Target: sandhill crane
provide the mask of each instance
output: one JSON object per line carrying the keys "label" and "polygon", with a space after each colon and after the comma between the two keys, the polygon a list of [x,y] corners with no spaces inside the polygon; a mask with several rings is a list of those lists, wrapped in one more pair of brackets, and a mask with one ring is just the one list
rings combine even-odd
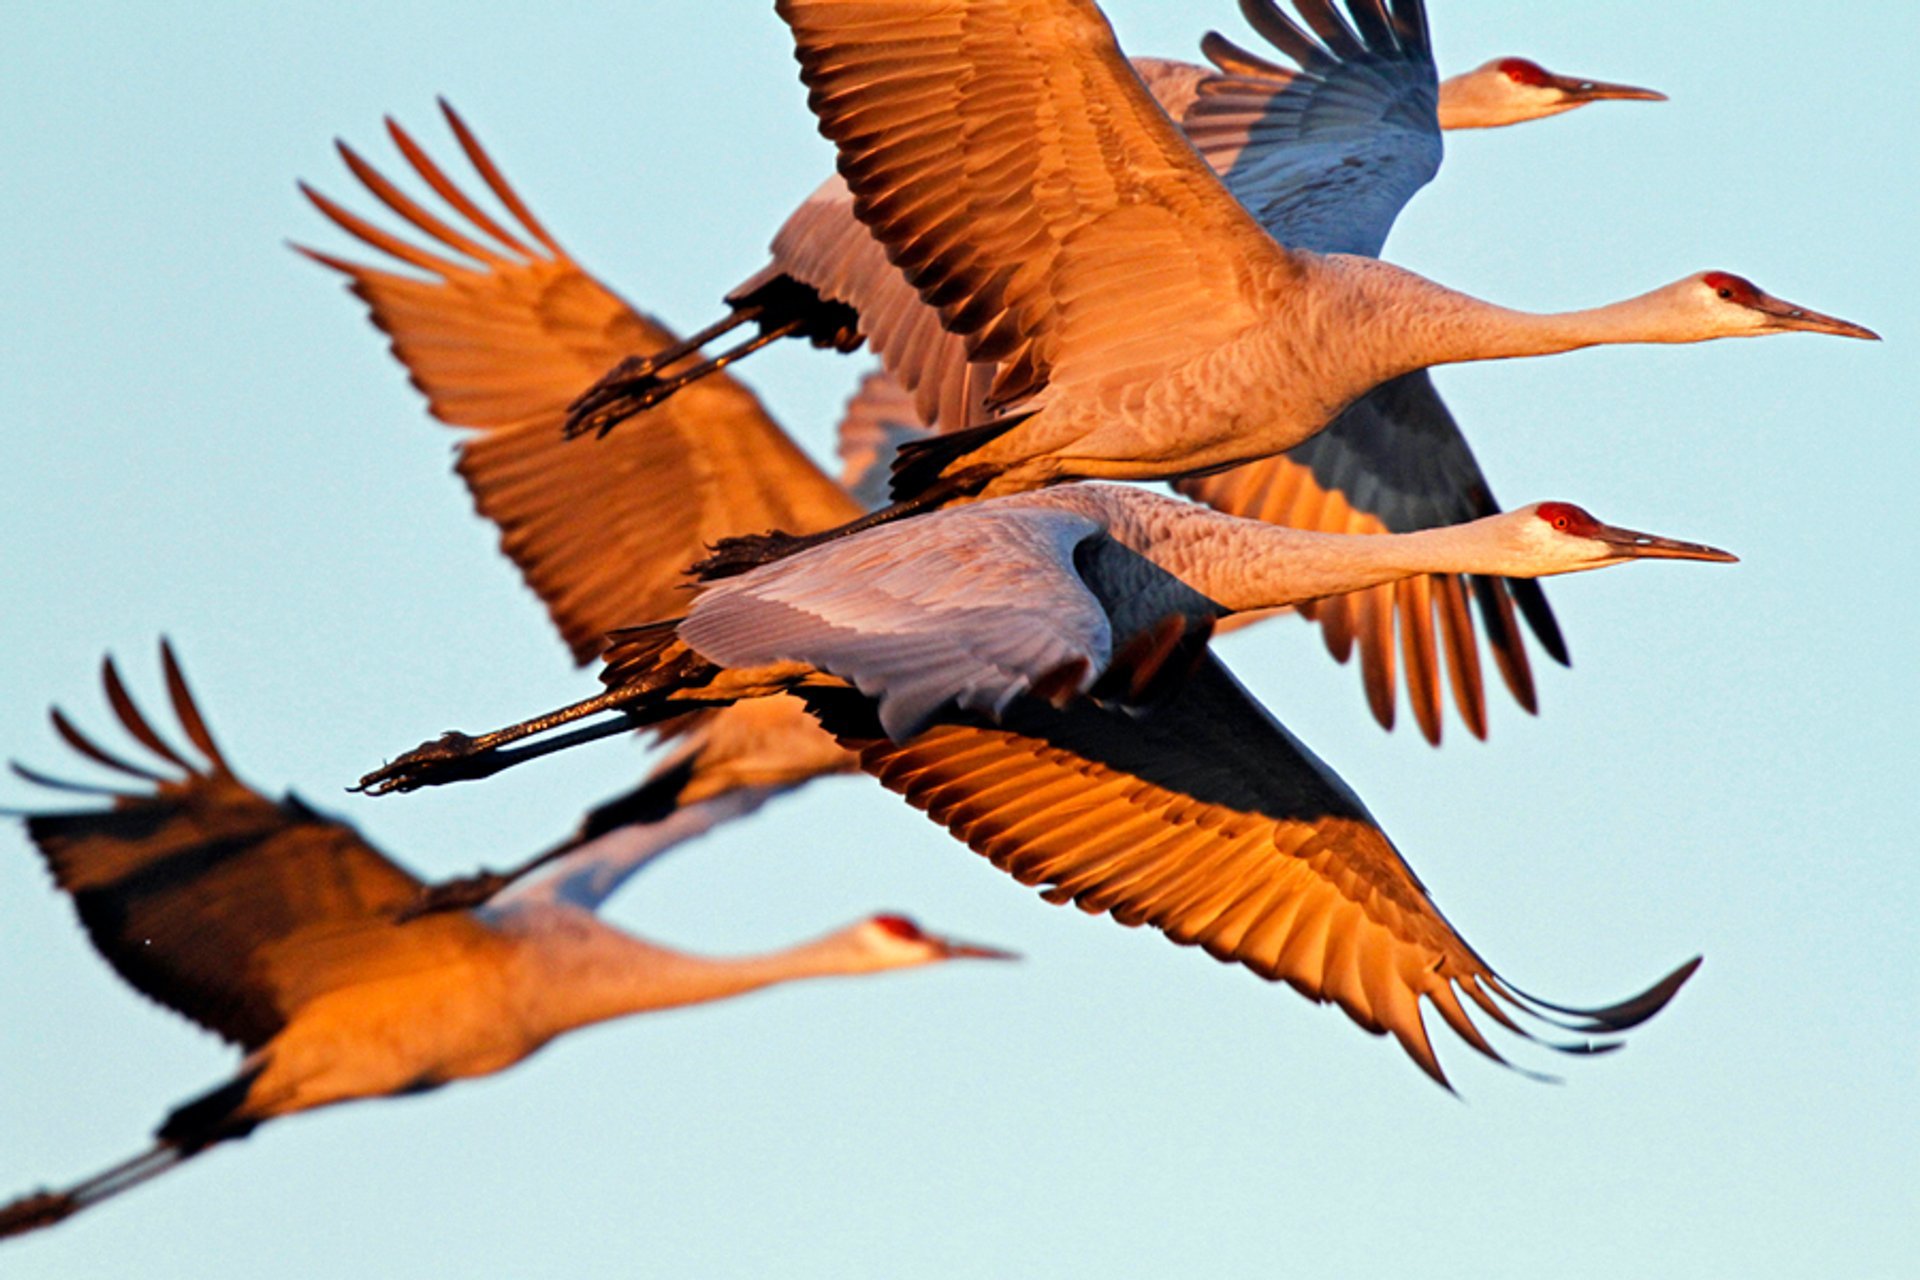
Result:
{"label": "sandhill crane", "polygon": [[103,670],[108,698],[126,730],[158,758],[159,771],[96,746],[56,710],[54,725],[76,752],[139,782],[129,791],[63,782],[15,765],[30,782],[113,797],[112,807],[31,815],[27,828],[102,955],[134,988],[236,1044],[246,1055],[234,1078],[169,1113],[149,1150],[60,1192],[39,1191],[0,1208],[0,1237],[50,1225],[281,1116],[352,1100],[411,1093],[506,1069],[570,1030],[629,1014],[715,1000],[802,978],[873,973],[964,958],[1006,958],[1008,953],[936,937],[900,915],[877,915],[813,941],[765,955],[717,958],[672,951],[599,922],[596,906],[657,850],[649,832],[617,827],[578,849],[546,878],[523,885],[480,912],[438,914],[396,925],[422,886],[345,824],[323,817],[293,796],[274,803],[239,780],[212,738],[169,649],[161,655],[173,708],[200,761],[163,740],[132,700],[110,661]]}
{"label": "sandhill crane", "polygon": [[[1086,694],[1133,700],[1167,685],[1204,648],[1214,622],[1232,613],[1274,608],[1430,572],[1473,572],[1536,577],[1653,558],[1732,562],[1724,550],[1608,526],[1573,504],[1549,501],[1465,524],[1398,535],[1339,535],[1299,531],[1235,517],[1129,486],[1084,483],[970,504],[834,539],[706,588],[682,618],[614,632],[602,673],[608,692],[477,738],[451,732],[364,776],[358,789],[378,794],[491,775],[520,761],[690,711],[827,683],[852,686],[873,699],[889,737],[905,741],[948,707],[993,716],[1024,695],[1062,702]],[[502,747],[605,711],[621,717],[515,750]]]}
{"label": "sandhill crane", "polygon": [[[335,224],[432,279],[366,267],[306,248],[302,252],[347,275],[440,419],[486,433],[461,451],[460,469],[480,510],[501,525],[503,546],[550,608],[582,661],[610,627],[677,610],[681,569],[715,539],[775,526],[804,531],[847,521],[880,502],[879,492],[863,492],[852,505],[790,444],[747,391],[729,381],[676,410],[664,404],[642,432],[623,433],[594,458],[555,442],[566,396],[593,364],[672,347],[672,335],[577,265],[513,191],[466,124],[443,103],[450,126],[479,174],[520,226],[504,226],[485,212],[395,123],[388,130],[415,171],[466,219],[452,227],[409,198],[352,149],[340,145],[347,164],[380,201],[430,238],[428,251],[400,240],[304,185],[306,193]],[[1469,450],[1423,378],[1406,396],[1372,396],[1306,449],[1326,454],[1301,466],[1277,461],[1199,482],[1222,508],[1298,525],[1358,532],[1374,526],[1355,492],[1373,495],[1382,527],[1401,531],[1497,511]],[[1394,721],[1393,601],[1437,604],[1442,644],[1434,644],[1434,607],[1401,611],[1410,699],[1421,727],[1437,742],[1440,700],[1436,653],[1444,652],[1460,712],[1475,733],[1485,736],[1485,697],[1466,597],[1477,598],[1500,671],[1525,707],[1537,707],[1513,602],[1562,661],[1566,652],[1543,596],[1532,583],[1446,577],[1302,606],[1323,620],[1331,651],[1344,662],[1357,640],[1369,702],[1384,725]],[[857,219],[841,185],[836,238],[865,245],[905,303],[937,321],[894,273]],[[1142,60],[1163,101],[1191,104],[1202,69]],[[885,396],[894,424],[914,416],[894,389],[870,379],[850,409],[850,421]],[[819,759],[833,753],[796,707],[787,720],[800,753]],[[1213,36],[1212,57],[1244,78],[1267,64]],[[1390,430],[1403,420],[1422,447],[1396,451]],[[1422,391],[1433,404],[1423,418],[1404,407]],[[806,247],[806,228],[834,225],[829,217],[807,221],[791,233]],[[1242,510],[1219,500],[1218,493],[1247,493]],[[1185,88],[1161,90],[1184,68]],[[855,472],[875,476],[871,454]]]}
{"label": "sandhill crane", "polygon": [[[1466,127],[1552,113],[1581,95],[1525,59],[1504,59],[1441,86],[1438,121],[1432,119],[1432,65],[1424,45],[1364,19],[1353,33],[1324,2],[1302,6],[1321,39],[1306,33],[1268,0],[1242,4],[1253,26],[1301,69],[1281,68],[1213,34],[1204,46],[1218,72],[1148,59],[1133,64],[1234,195],[1282,245],[1319,252],[1377,254],[1400,204],[1431,176],[1440,154],[1435,124]],[[1214,475],[1177,481],[1182,491],[1229,512],[1330,531],[1399,532],[1491,514],[1500,508],[1472,453],[1425,373],[1416,371],[1361,398],[1320,434],[1289,452]],[[755,317],[770,332],[790,324],[810,334],[867,335],[893,372],[915,389],[923,413],[951,428],[977,415],[994,366],[969,363],[962,335],[946,333],[852,211],[852,195],[837,177],[802,206],[774,238],[774,263],[731,295],[738,318]],[[1530,712],[1539,706],[1515,607],[1550,656],[1564,664],[1568,652],[1543,595],[1534,584],[1438,575],[1310,606],[1333,654],[1344,662],[1357,646],[1368,703],[1383,726],[1394,722],[1396,667],[1405,672],[1410,707],[1428,740],[1440,740],[1443,665],[1462,719],[1477,737],[1487,733],[1486,694],[1467,600],[1477,601],[1497,668],[1516,700]],[[575,422],[594,426],[698,373],[702,365],[681,366],[662,384],[651,366],[629,364],[577,407]],[[1594,97],[1659,97],[1630,86],[1592,85]],[[736,552],[736,566],[780,545],[750,542]],[[1728,277],[1726,289],[1767,306],[1747,283]],[[1734,327],[1747,319],[1728,307]]]}
{"label": "sandhill crane", "polygon": [[[599,431],[783,337],[804,337],[849,351],[870,337],[890,366],[920,392],[921,417],[949,429],[964,425],[968,407],[957,341],[937,337],[937,314],[922,318],[917,297],[854,215],[851,195],[838,175],[810,196],[773,238],[771,263],[728,294],[729,315],[695,335],[653,353],[631,356],[576,408],[571,429]],[[1236,198],[1246,199],[1239,180],[1251,170],[1283,165],[1304,185],[1322,185],[1356,147],[1410,126],[1374,106],[1396,106],[1370,47],[1335,38],[1331,48],[1303,30],[1271,0],[1243,0],[1241,7],[1256,31],[1300,66],[1283,67],[1212,31],[1200,43],[1210,66],[1154,57],[1133,57],[1130,63],[1161,108],[1192,137]],[[1434,113],[1439,130],[1489,128],[1527,122],[1605,100],[1665,101],[1665,96],[1651,89],[1556,74],[1528,59],[1507,56],[1438,83]],[[709,342],[749,322],[758,335],[707,359],[681,364]],[[1319,250],[1302,228],[1268,225],[1283,242]],[[1321,117],[1338,98],[1348,100],[1333,119],[1312,120],[1308,113],[1316,96]],[[1233,98],[1231,111],[1195,108],[1216,95]],[[1228,113],[1239,117],[1238,128],[1223,124]],[[1302,11],[1317,13],[1326,6],[1309,3]]]}
{"label": "sandhill crane", "polygon": [[[1618,342],[1677,343],[1798,330],[1871,338],[1868,329],[1773,298],[1739,276],[1707,271],[1611,306],[1545,316],[1495,307],[1358,253],[1311,253],[1280,245],[1229,194],[1145,92],[1090,0],[969,0],[933,14],[907,1],[780,0],[822,130],[835,144],[858,214],[948,329],[965,337],[969,359],[997,366],[982,423],[902,450],[888,519],[967,497],[1017,492],[1074,478],[1163,479],[1208,472],[1284,451],[1312,435],[1372,386],[1434,364],[1544,354]],[[1366,200],[1294,191],[1289,217],[1364,234],[1430,175],[1439,151],[1430,133],[1408,129],[1360,172]],[[1405,65],[1394,104],[1417,120],[1430,120],[1435,91],[1423,9],[1416,1],[1352,0],[1353,23]],[[710,562],[709,572],[735,571],[820,537],[747,541]],[[1331,23],[1323,38],[1359,41],[1320,0],[1309,9]]]}
{"label": "sandhill crane", "polygon": [[[1474,1047],[1493,1053],[1461,1011],[1454,987],[1512,1028],[1501,1002],[1524,1009],[1531,1000],[1503,984],[1451,931],[1357,799],[1232,682],[1204,651],[1207,625],[1222,613],[1427,571],[1572,572],[1649,557],[1730,561],[1718,550],[1613,528],[1568,503],[1546,503],[1450,528],[1387,537],[1314,534],[1234,518],[1134,488],[1089,483],[959,506],[813,548],[706,590],[684,619],[618,633],[607,655],[608,694],[495,734],[434,742],[362,780],[375,793],[484,775],[628,725],[618,720],[504,752],[504,745],[612,709],[642,721],[721,701],[797,691],[865,767],[1020,878],[1131,924],[1146,922],[1342,1008],[1370,1031],[1391,1031],[1425,1071],[1444,1084],[1417,1006],[1426,997]],[[1572,1011],[1582,1032],[1621,1030],[1656,1011],[1692,970],[1687,964],[1645,995],[1607,1010]]]}

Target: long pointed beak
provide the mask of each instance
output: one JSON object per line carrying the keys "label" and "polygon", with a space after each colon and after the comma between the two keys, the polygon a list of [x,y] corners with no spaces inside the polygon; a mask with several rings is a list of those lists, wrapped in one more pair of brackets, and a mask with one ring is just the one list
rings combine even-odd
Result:
{"label": "long pointed beak", "polygon": [[1655,90],[1624,84],[1590,80],[1574,77],[1556,76],[1553,85],[1570,99],[1578,103],[1612,100],[1661,102],[1668,100],[1667,95]]}
{"label": "long pointed beak", "polygon": [[949,959],[978,959],[1008,961],[1017,961],[1023,958],[1019,953],[977,944],[960,942],[952,939],[940,938],[939,943],[942,957]]}
{"label": "long pointed beak", "polygon": [[1777,298],[1765,296],[1756,309],[1772,319],[1774,328],[1790,331],[1803,331],[1879,342],[1880,335],[1868,328],[1837,317],[1817,312]]}
{"label": "long pointed beak", "polygon": [[1725,563],[1738,563],[1738,556],[1708,545],[1682,541],[1603,524],[1597,531],[1587,536],[1617,548],[1620,555],[1629,558],[1663,558]]}

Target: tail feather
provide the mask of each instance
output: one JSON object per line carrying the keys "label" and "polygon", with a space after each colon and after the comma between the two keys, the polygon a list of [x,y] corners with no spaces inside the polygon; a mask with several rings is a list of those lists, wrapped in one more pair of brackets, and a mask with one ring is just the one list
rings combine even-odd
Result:
{"label": "tail feather", "polygon": [[258,1125],[258,1120],[237,1116],[265,1065],[261,1062],[245,1070],[226,1083],[175,1108],[157,1130],[156,1136],[161,1142],[192,1152],[221,1141],[245,1137]]}
{"label": "tail feather", "polygon": [[642,681],[657,673],[664,673],[674,665],[676,657],[693,657],[682,645],[675,653],[678,642],[677,629],[684,618],[676,618],[617,630],[609,633],[602,657],[601,681],[612,689]]}

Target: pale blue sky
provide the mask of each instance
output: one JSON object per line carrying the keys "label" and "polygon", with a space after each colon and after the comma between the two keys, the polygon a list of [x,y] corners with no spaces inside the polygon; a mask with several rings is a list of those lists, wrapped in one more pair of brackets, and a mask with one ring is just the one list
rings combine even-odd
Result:
{"label": "pale blue sky", "polygon": [[[1463,933],[1515,983],[1575,1003],[1622,997],[1698,950],[1708,962],[1688,992],[1616,1058],[1559,1063],[1570,1083],[1546,1088],[1451,1051],[1459,1103],[1340,1016],[1156,938],[1044,905],[864,779],[829,782],[652,870],[614,906],[614,919],[668,943],[717,950],[778,946],[883,907],[1027,952],[1028,961],[796,988],[584,1033],[509,1074],[418,1100],[361,1105],[283,1123],[55,1232],[4,1249],[7,1276],[979,1275],[1896,1276],[1920,1245],[1914,746],[1914,90],[1920,23],[1907,6],[1614,0],[1576,7],[1432,0],[1444,71],[1507,53],[1667,90],[1669,105],[1600,107],[1523,129],[1455,138],[1444,175],[1407,210],[1389,255],[1447,282],[1517,306],[1585,306],[1713,267],[1882,330],[1883,346],[1801,337],[1683,349],[1618,350],[1444,373],[1442,384],[1505,500],[1576,499],[1610,520],[1732,547],[1739,567],[1639,566],[1551,585],[1578,666],[1543,671],[1539,720],[1494,697],[1492,742],[1381,733],[1309,629],[1284,620],[1229,639],[1227,659],[1365,797]],[[788,208],[828,170],[771,4],[672,4],[576,5],[564,20],[497,3],[17,7],[0,21],[0,225],[8,267],[0,298],[0,546],[0,755],[65,766],[42,712],[52,699],[104,726],[94,664],[109,647],[150,694],[155,636],[170,633],[231,756],[265,789],[293,785],[420,870],[441,875],[536,848],[643,767],[636,748],[609,744],[482,785],[374,802],[340,792],[364,768],[448,725],[479,729],[580,695],[591,679],[574,672],[447,471],[448,447],[349,298],[282,240],[339,245],[294,193],[295,176],[349,193],[328,141],[339,133],[384,162],[383,112],[445,150],[432,98],[449,95],[564,244],[627,295],[683,329],[707,320]],[[0,831],[0,1197],[130,1155],[168,1107],[227,1073],[226,1049],[126,991],[92,953],[14,823]],[[816,451],[862,363],[791,350],[755,360],[750,381]],[[1241,33],[1233,9],[1115,0],[1110,11],[1129,51],[1189,57],[1205,21]]]}

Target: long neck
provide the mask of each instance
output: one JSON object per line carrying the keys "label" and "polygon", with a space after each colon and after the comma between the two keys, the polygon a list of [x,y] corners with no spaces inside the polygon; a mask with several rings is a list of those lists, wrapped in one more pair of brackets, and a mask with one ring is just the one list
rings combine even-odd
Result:
{"label": "long neck", "polygon": [[529,940],[522,974],[531,996],[528,1015],[549,1036],[571,1028],[630,1014],[722,999],[797,979],[861,972],[872,968],[871,959],[842,932],[770,953],[733,957],[700,956],[660,947],[605,925],[584,912],[564,907],[536,909],[519,931]]}
{"label": "long neck", "polygon": [[1430,573],[1527,573],[1527,567],[1494,536],[1494,527],[1485,521],[1402,534],[1332,534],[1295,530],[1197,509],[1182,521],[1187,527],[1152,548],[1151,558],[1230,612],[1282,607]]}
{"label": "long neck", "polygon": [[[1556,313],[1532,313],[1498,306],[1444,287],[1415,274],[1369,259],[1333,255],[1321,260],[1324,269],[1332,271],[1368,347],[1377,358],[1362,376],[1380,375],[1378,381],[1433,365],[1553,354],[1601,344],[1694,342],[1712,335],[1667,303],[1663,289],[1596,308]],[[1349,359],[1359,360],[1349,347]]]}

